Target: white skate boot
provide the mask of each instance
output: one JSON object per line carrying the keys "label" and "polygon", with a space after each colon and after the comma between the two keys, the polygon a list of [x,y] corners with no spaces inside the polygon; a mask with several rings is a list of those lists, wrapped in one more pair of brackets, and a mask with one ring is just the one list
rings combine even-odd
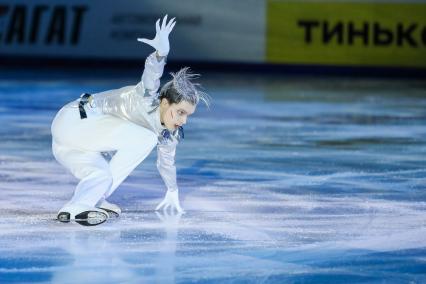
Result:
{"label": "white skate boot", "polygon": [[120,213],[121,215],[121,210],[117,205],[107,202],[109,201],[104,200],[99,204],[98,208],[99,208],[108,212],[109,216],[112,217],[119,217]]}
{"label": "white skate boot", "polygon": [[68,204],[61,208],[58,213],[57,218],[60,222],[64,222],[66,223],[71,221],[71,220],[85,226],[92,226],[101,224],[107,220],[109,216],[107,212],[104,210],[97,208],[84,205],[74,204],[68,205]]}

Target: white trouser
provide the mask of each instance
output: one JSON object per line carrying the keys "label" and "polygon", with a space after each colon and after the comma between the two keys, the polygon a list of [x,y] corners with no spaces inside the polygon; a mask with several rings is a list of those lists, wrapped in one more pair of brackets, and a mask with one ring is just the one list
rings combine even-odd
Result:
{"label": "white trouser", "polygon": [[[83,205],[94,207],[99,202],[111,195],[114,191],[124,180],[148,155],[157,144],[157,137],[155,133],[143,127],[128,121],[109,115],[88,113],[86,119],[81,119],[77,108],[67,105],[60,110],[52,123],[52,149],[54,156],[58,162],[71,171],[74,176],[80,180],[71,199],[66,206]],[[108,164],[100,152],[117,151]]]}

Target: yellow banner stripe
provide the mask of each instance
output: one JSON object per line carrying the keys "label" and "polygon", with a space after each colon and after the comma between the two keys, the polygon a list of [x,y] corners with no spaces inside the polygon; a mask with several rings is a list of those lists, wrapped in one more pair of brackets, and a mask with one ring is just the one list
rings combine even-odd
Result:
{"label": "yellow banner stripe", "polygon": [[374,66],[405,67],[426,67],[426,5],[422,3],[341,3],[297,2],[274,0],[267,0],[267,36],[266,57],[268,63],[307,64],[332,65]]}

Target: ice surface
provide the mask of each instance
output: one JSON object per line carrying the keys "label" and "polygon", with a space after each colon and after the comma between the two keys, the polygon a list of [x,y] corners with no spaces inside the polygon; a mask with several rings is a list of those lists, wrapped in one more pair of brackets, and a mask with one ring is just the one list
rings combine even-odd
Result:
{"label": "ice surface", "polygon": [[85,92],[95,92],[134,83],[129,78],[83,80],[76,75],[54,79],[0,79],[0,92],[0,283],[324,283],[363,282],[426,283],[426,84],[418,81],[404,81],[348,79],[263,77],[258,75],[218,74],[212,73],[203,75],[203,83],[213,98],[211,111],[201,106],[185,128],[186,140],[178,147],[177,164],[182,204],[188,213],[181,216],[153,212],[165,190],[155,166],[155,153],[142,163],[113,195],[111,200],[123,208],[122,216],[95,227],[84,227],[77,224],[63,224],[54,220],[56,211],[71,197],[76,180],[53,159],[50,148],[50,122],[61,105]]}

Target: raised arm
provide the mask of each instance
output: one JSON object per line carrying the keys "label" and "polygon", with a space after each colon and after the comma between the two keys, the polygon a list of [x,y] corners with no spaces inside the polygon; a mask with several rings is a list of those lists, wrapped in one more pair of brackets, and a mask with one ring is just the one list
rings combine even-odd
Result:
{"label": "raised arm", "polygon": [[169,39],[168,38],[170,33],[175,25],[174,18],[167,22],[167,14],[163,19],[160,27],[160,19],[157,20],[156,25],[156,33],[155,38],[151,40],[144,38],[138,38],[137,40],[145,43],[153,47],[156,51],[153,53],[146,59],[144,71],[142,77],[142,81],[144,89],[150,96],[155,95],[160,85],[160,79],[163,73],[165,62],[170,49]]}
{"label": "raised arm", "polygon": [[[174,18],[167,23],[167,14],[163,19],[161,26],[160,25],[160,19],[157,20],[156,25],[156,34],[155,38],[151,40],[143,38],[138,38],[138,40],[147,44],[155,48],[155,52],[148,56],[146,60],[141,82],[136,87],[136,92],[151,96],[155,95],[160,85],[160,79],[163,73],[165,62],[170,49],[168,37],[175,24]],[[98,109],[104,113],[113,115],[127,119],[131,109],[137,107],[132,98],[132,94],[134,90],[134,86],[129,86],[120,89],[112,90],[95,94],[91,99]]]}

